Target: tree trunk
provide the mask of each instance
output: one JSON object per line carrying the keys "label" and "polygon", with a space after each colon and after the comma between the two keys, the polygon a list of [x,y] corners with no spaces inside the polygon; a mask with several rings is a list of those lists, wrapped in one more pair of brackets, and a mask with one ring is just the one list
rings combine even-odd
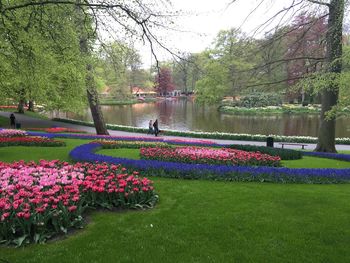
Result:
{"label": "tree trunk", "polygon": [[325,113],[332,109],[338,102],[339,90],[339,86],[336,75],[340,74],[342,70],[342,63],[341,59],[342,55],[342,30],[344,11],[344,0],[332,0],[328,6],[329,10],[328,29],[326,38],[327,46],[326,60],[328,69],[326,70],[333,75],[330,76],[334,80],[331,85],[323,90],[321,94],[321,100],[322,106],[320,118],[320,125],[318,137],[318,142],[315,151],[322,152],[336,152],[335,143],[335,127],[336,121],[334,116],[329,119],[326,119]]}
{"label": "tree trunk", "polygon": [[109,135],[104,119],[99,103],[99,101],[95,82],[92,69],[93,68],[91,64],[87,64],[86,87],[87,85],[87,95],[91,112],[94,123],[95,129],[96,129],[96,133],[100,135]]}
{"label": "tree trunk", "polygon": [[24,106],[25,102],[24,99],[20,99],[20,101],[19,101],[17,109],[18,113],[23,114],[24,114]]}
{"label": "tree trunk", "polygon": [[80,51],[82,55],[86,60],[86,73],[85,80],[88,100],[95,128],[98,135],[109,135],[103,116],[99,103],[95,79],[94,80],[93,66],[89,61],[91,56],[90,51],[88,40],[88,35],[85,28],[85,23],[89,23],[85,19],[86,14],[82,11],[81,7],[76,6],[77,16],[77,24],[79,37]]}
{"label": "tree trunk", "polygon": [[29,100],[28,112],[29,111],[34,112],[34,102],[31,100]]}

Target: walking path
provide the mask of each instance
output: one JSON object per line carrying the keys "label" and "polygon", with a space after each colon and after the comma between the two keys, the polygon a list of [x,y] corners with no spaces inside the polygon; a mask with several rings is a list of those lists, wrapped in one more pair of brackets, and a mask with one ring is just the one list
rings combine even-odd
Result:
{"label": "walking path", "polygon": [[[20,123],[22,128],[52,127],[63,127],[85,131],[91,133],[96,133],[95,128],[81,125],[67,123],[54,121],[35,118],[26,115],[20,114],[15,114],[17,123]],[[248,141],[228,140],[210,139],[204,138],[204,140],[208,140],[216,142],[220,144],[246,144],[253,145],[266,146],[266,142],[258,141]],[[140,133],[128,132],[124,131],[108,130],[110,135],[117,136],[133,136],[137,137],[141,136],[154,136]],[[195,138],[175,136],[160,136],[169,139],[181,139],[202,140],[199,138]],[[350,145],[336,145],[337,150],[350,150]],[[306,144],[305,149],[309,150],[313,150],[317,145],[311,143],[310,144]],[[4,117],[9,118],[11,112],[0,112],[0,116]],[[299,149],[302,147],[298,146],[285,145],[284,148],[295,149]],[[275,147],[282,147],[277,143],[275,143]]]}

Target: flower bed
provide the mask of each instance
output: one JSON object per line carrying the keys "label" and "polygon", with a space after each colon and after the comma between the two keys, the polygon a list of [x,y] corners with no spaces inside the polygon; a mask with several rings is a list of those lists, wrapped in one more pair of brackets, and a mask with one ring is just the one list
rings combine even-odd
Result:
{"label": "flower bed", "polygon": [[103,147],[97,143],[91,143],[78,146],[70,152],[70,157],[76,161],[84,161],[93,162],[97,161],[117,164],[119,163],[125,166],[135,168],[143,172],[147,176],[156,176],[173,178],[194,179],[205,179],[231,181],[249,181],[283,183],[350,183],[350,168],[346,169],[334,169],[330,168],[326,169],[301,169],[277,167],[264,167],[221,165],[193,164],[180,163],[150,160],[134,160],[123,158],[118,158],[94,153]]}
{"label": "flower bed", "polygon": [[198,164],[196,163],[209,164],[243,165],[260,166],[280,166],[280,162],[281,158],[277,156],[271,156],[266,154],[262,154],[258,152],[248,152],[239,150],[223,148],[221,149],[215,149],[200,147],[186,147],[166,148],[156,147],[152,148],[141,148],[140,153],[141,159],[148,160],[154,160]]}
{"label": "flower bed", "polygon": [[109,165],[105,163],[98,164],[84,163],[77,163],[73,165],[56,161],[41,161],[37,164],[33,163],[16,162],[9,164],[0,162],[0,243],[13,243],[18,246],[28,242],[40,243],[58,233],[66,233],[69,228],[82,226],[83,220],[83,212],[87,206],[109,208],[117,207],[126,208],[143,208],[152,207],[158,200],[151,181],[146,178],[140,178],[137,171],[130,174],[119,165]]}
{"label": "flower bed", "polygon": [[27,135],[27,133],[25,131],[12,129],[1,129],[0,132],[0,137],[22,137]]}
{"label": "flower bed", "polygon": [[121,148],[138,149],[144,147],[157,147],[166,148],[173,147],[168,144],[163,142],[155,142],[135,141],[118,141],[112,140],[114,141],[104,140],[99,140],[91,142],[94,143],[99,143],[106,149],[117,149]]}
{"label": "flower bed", "polygon": [[[180,144],[185,145],[196,143],[194,144],[209,145],[213,145],[217,144],[216,142],[208,140],[195,140],[179,139],[169,139],[170,143],[176,144]],[[166,139],[165,141],[167,141]]]}
{"label": "flower bed", "polygon": [[29,131],[28,134],[34,136],[39,136],[51,138],[63,138],[82,139],[103,141],[104,140],[112,141],[129,141],[133,142],[137,141],[144,142],[162,142],[170,144],[181,145],[189,145],[217,147],[219,145],[214,142],[206,140],[193,140],[171,139],[158,137],[130,136],[117,136],[103,135],[81,134],[62,134],[34,132]]}
{"label": "flower bed", "polygon": [[62,127],[54,127],[50,128],[29,128],[26,130],[35,131],[41,131],[51,133],[88,133],[85,131],[83,131],[75,129],[68,128]]}
{"label": "flower bed", "polygon": [[0,137],[0,147],[15,146],[30,146],[49,147],[55,147],[66,146],[65,142],[41,137]]}

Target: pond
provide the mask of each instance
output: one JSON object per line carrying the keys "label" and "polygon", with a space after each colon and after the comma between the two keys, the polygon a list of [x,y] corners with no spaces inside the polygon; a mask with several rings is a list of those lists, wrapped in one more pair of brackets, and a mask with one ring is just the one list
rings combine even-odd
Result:
{"label": "pond", "polygon": [[[170,129],[186,131],[228,132],[235,133],[264,134],[267,135],[271,134],[288,135],[317,136],[319,121],[319,116],[315,114],[296,114],[292,115],[288,114],[250,115],[229,115],[218,112],[216,107],[198,105],[189,99],[176,99],[172,100],[163,100],[152,103],[143,103],[130,105],[102,106],[105,119],[107,123],[134,126],[147,128],[149,121],[158,118],[160,129]],[[350,117],[341,117],[337,120],[336,133],[336,137],[350,137]],[[78,115],[74,114],[65,114],[64,117],[88,121],[92,120],[90,110],[87,109],[84,113]]]}

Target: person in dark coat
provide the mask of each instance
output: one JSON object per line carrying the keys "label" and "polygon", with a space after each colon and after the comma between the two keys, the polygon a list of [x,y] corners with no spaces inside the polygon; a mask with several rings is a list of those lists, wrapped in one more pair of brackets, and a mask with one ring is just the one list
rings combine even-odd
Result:
{"label": "person in dark coat", "polygon": [[154,133],[152,120],[150,120],[149,123],[149,130],[147,134],[153,134]]}
{"label": "person in dark coat", "polygon": [[154,132],[154,133],[156,137],[159,133],[158,121],[157,118],[153,124]]}
{"label": "person in dark coat", "polygon": [[15,129],[16,125],[16,119],[14,113],[11,113],[10,118],[10,127],[14,129]]}

